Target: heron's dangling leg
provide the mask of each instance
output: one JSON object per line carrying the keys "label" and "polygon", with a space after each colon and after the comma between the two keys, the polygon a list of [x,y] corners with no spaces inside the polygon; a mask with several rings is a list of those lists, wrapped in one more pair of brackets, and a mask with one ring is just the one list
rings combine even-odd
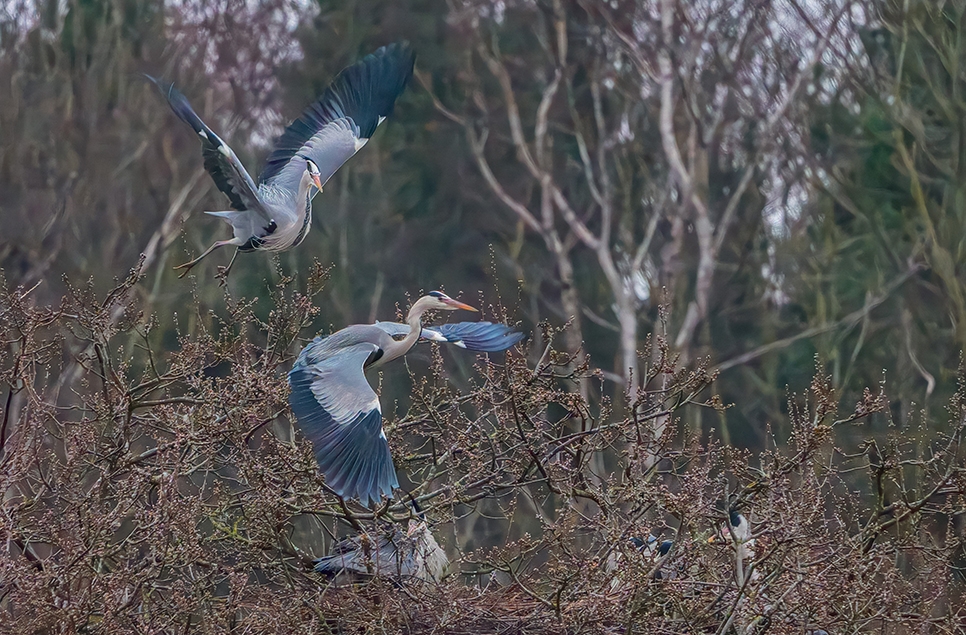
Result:
{"label": "heron's dangling leg", "polygon": [[224,240],[215,242],[198,257],[186,263],[174,267],[174,269],[185,269],[178,278],[183,278],[195,265],[217,248],[231,244],[235,244],[234,239],[232,240]]}
{"label": "heron's dangling leg", "polygon": [[236,248],[236,249],[228,265],[223,268],[219,267],[220,271],[218,273],[215,277],[220,280],[219,285],[224,287],[227,283],[227,277],[231,269],[236,257],[240,250]]}

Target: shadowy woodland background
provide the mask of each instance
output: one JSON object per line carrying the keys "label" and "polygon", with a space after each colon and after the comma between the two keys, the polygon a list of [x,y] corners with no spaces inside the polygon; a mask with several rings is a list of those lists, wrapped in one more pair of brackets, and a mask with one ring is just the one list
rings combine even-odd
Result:
{"label": "shadowy woodland background", "polygon": [[[4,557],[0,559],[0,632],[306,632],[383,630],[750,633],[957,632],[963,627],[964,401],[961,362],[966,330],[966,4],[851,0],[521,0],[250,0],[8,0],[0,5],[0,334],[0,482]],[[440,287],[532,333],[526,346],[489,359],[423,345],[378,378],[399,477],[422,501],[455,572],[441,585],[332,590],[309,571],[333,539],[373,522],[372,513],[340,505],[323,491],[309,451],[290,422],[284,374],[304,340],[346,325],[398,316],[419,293]],[[226,288],[212,278],[231,253],[213,255],[182,281],[171,270],[229,230],[200,212],[224,206],[202,166],[198,142],[139,73],[170,78],[254,173],[274,138],[346,64],[396,39],[410,41],[418,54],[416,76],[392,117],[315,199],[315,227],[301,247],[281,255],[240,254]],[[731,504],[750,517],[758,545],[753,560],[706,539],[719,531]],[[630,550],[626,538],[650,533],[676,541],[670,557],[658,565]],[[407,517],[399,503],[380,522]]]}

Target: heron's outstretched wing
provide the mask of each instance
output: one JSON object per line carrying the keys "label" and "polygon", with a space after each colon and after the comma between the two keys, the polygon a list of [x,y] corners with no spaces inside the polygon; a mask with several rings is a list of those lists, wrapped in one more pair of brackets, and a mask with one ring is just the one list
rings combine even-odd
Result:
{"label": "heron's outstretched wing", "polygon": [[[484,321],[462,322],[422,328],[421,339],[431,341],[450,343],[472,351],[485,352],[497,352],[505,350],[525,339],[526,334],[515,330],[510,326]],[[409,325],[392,322],[376,322],[375,326],[393,336],[406,335],[410,329]]]}
{"label": "heron's outstretched wing", "polygon": [[365,505],[379,501],[382,495],[390,497],[398,484],[388,444],[383,429],[379,401],[364,375],[364,366],[368,358],[380,349],[374,344],[364,342],[341,347],[327,339],[318,339],[303,350],[288,376],[291,389],[290,405],[305,436],[312,442],[316,459],[329,487],[345,498],[357,498]]}
{"label": "heron's outstretched wing", "polygon": [[352,156],[366,143],[382,120],[391,115],[396,98],[401,94],[412,74],[415,56],[407,44],[396,43],[381,48],[341,72],[316,102],[309,106],[298,119],[291,124],[278,139],[259,178],[260,183],[290,192],[294,197],[306,166],[305,159],[310,159],[319,166],[321,182],[325,182]]}
{"label": "heron's outstretched wing", "polygon": [[204,165],[217,186],[230,200],[232,208],[239,211],[254,211],[270,220],[264,211],[256,193],[257,189],[251,177],[230,147],[201,120],[182,93],[175,88],[173,84],[165,84],[152,76],[144,75],[157,86],[168,102],[175,114],[186,123],[201,137],[203,149]]}
{"label": "heron's outstretched wing", "polygon": [[460,322],[431,327],[449,342],[473,351],[490,352],[497,352],[505,350],[525,339],[526,334],[515,330],[511,327],[501,324],[485,322]]}

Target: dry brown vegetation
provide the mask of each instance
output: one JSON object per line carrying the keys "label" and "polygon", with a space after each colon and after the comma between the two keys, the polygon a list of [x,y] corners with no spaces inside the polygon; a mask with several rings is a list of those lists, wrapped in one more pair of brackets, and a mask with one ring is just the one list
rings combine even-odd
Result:
{"label": "dry brown vegetation", "polygon": [[[966,531],[962,440],[966,411],[961,352],[966,344],[966,152],[963,110],[966,74],[966,14],[962,2],[879,0],[260,0],[7,0],[0,8],[0,425],[0,633],[203,633],[324,632],[957,633],[966,630],[963,600]],[[464,293],[492,319],[518,321],[531,335],[527,346],[486,358],[424,344],[376,377],[395,463],[454,564],[438,586],[376,580],[362,587],[334,588],[310,570],[335,540],[383,522],[406,523],[412,512],[404,497],[374,512],[331,496],[288,410],[285,374],[303,342],[317,333],[388,317],[406,295],[437,288]],[[253,170],[273,137],[345,66],[382,44],[406,39],[418,53],[417,77],[373,140],[324,187],[306,243],[275,260],[259,254],[241,255],[225,288],[215,283],[216,256],[179,282],[171,269],[227,231],[200,211],[225,208],[203,167],[196,139],[140,77],[143,71],[172,80]],[[732,507],[748,516],[756,543],[738,546],[721,530]],[[651,535],[674,542],[664,559],[635,551],[628,539]]]}
{"label": "dry brown vegetation", "polygon": [[[966,397],[961,390],[951,404],[943,433],[927,425],[894,430],[886,443],[842,447],[839,430],[889,416],[887,397],[876,387],[846,417],[836,413],[837,396],[819,371],[807,397],[790,397],[792,439],[754,456],[660,423],[687,404],[720,410],[706,365],[679,370],[662,336],[654,334],[633,407],[623,411],[589,407],[576,389],[586,364],[554,349],[559,332],[545,325],[547,346],[532,364],[517,352],[478,359],[473,387],[459,392],[450,385],[438,350],[425,377],[413,375],[412,407],[386,424],[396,463],[453,561],[451,575],[438,585],[376,582],[358,587],[333,588],[311,571],[312,559],[325,553],[333,538],[372,524],[373,513],[328,494],[307,444],[294,429],[287,410],[285,373],[327,273],[318,266],[301,292],[289,278],[273,294],[269,321],[256,320],[250,301],[228,298],[231,318],[201,337],[181,338],[177,352],[162,355],[145,344],[157,318],[142,313],[130,292],[136,271],[104,299],[75,284],[59,306],[36,306],[27,288],[5,288],[0,299],[1,370],[7,387],[0,465],[5,555],[0,561],[0,631],[12,633],[81,632],[543,632],[742,633],[957,632],[962,620],[959,523],[966,483],[962,436],[966,420]],[[717,539],[730,504],[750,518],[755,543],[751,554]],[[664,558],[643,557],[627,540],[650,533],[675,542]],[[383,520],[405,522],[410,508],[398,501],[374,511]],[[485,532],[498,537],[491,545],[476,544]]]}

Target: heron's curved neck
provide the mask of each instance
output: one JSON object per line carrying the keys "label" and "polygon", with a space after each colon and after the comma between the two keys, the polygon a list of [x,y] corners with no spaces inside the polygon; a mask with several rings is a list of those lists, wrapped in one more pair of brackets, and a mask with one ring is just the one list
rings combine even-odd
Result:
{"label": "heron's curved neck", "polygon": [[420,336],[422,328],[421,323],[421,318],[427,309],[421,298],[411,307],[406,320],[410,327],[409,333],[401,340],[395,341],[390,345],[383,348],[384,355],[378,361],[379,366],[406,354],[417,342]]}
{"label": "heron's curved neck", "polygon": [[[294,203],[295,222],[284,222],[280,222],[276,230],[263,237],[262,249],[270,251],[283,251],[299,244],[303,241],[311,226],[311,202],[313,194],[313,182],[308,172],[304,172],[299,184]],[[276,205],[288,205],[292,203],[289,199],[285,198]],[[281,190],[276,190],[278,196],[289,196],[289,193]]]}
{"label": "heron's curved neck", "polygon": [[300,183],[299,192],[296,201],[296,207],[302,207],[301,223],[299,223],[299,230],[293,241],[292,246],[298,246],[304,239],[310,229],[312,217],[312,207],[311,203],[314,195],[314,186],[310,175],[306,171]]}

